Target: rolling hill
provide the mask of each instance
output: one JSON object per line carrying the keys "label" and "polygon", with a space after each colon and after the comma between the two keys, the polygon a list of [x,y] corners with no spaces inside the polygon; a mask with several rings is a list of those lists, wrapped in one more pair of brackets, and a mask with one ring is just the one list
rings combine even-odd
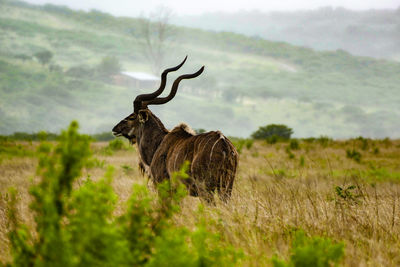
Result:
{"label": "rolling hill", "polygon": [[[297,137],[327,135],[338,138],[362,135],[372,137],[400,137],[400,92],[400,63],[355,56],[341,50],[331,52],[315,50],[228,32],[215,32],[173,25],[174,37],[169,43],[164,67],[175,65],[187,54],[189,58],[187,65],[179,74],[192,72],[202,65],[206,65],[206,70],[199,79],[184,82],[175,99],[166,105],[152,108],[168,128],[184,120],[194,128],[219,129],[228,135],[247,136],[260,126],[272,123],[283,123],[293,128]],[[145,40],[141,30],[143,19],[116,17],[97,11],[84,12],[53,5],[38,6],[20,2],[3,0],[0,5],[0,134],[7,134],[17,131],[31,132],[41,130],[57,131],[62,128],[72,119],[78,119],[84,131],[90,133],[107,131],[122,118],[132,112],[132,100],[141,90],[117,86],[97,75],[69,75],[72,69],[89,70],[95,71],[104,57],[111,56],[116,57],[124,70],[150,72],[151,66],[145,56]],[[50,65],[42,65],[32,57],[35,53],[48,50],[54,55]]]}

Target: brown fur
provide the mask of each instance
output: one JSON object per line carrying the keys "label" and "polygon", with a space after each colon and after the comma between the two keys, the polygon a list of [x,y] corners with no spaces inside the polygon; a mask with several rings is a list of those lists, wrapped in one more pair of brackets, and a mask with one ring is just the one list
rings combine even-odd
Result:
{"label": "brown fur", "polygon": [[120,129],[130,129],[129,132],[134,135],[140,155],[141,160],[140,164],[142,169],[149,166],[150,172],[150,177],[155,184],[170,178],[172,173],[178,171],[185,161],[190,161],[190,167],[188,173],[190,178],[183,181],[192,196],[200,196],[210,201],[212,192],[217,191],[222,199],[226,199],[230,197],[238,163],[238,153],[230,141],[223,134],[218,131],[209,132],[197,135],[193,133],[186,124],[180,124],[171,131],[167,131],[159,119],[149,109],[139,110],[140,117],[147,119],[139,123],[139,120],[133,121],[131,126],[126,126],[128,120],[126,119],[120,122],[113,130],[115,133],[119,133],[126,136]]}

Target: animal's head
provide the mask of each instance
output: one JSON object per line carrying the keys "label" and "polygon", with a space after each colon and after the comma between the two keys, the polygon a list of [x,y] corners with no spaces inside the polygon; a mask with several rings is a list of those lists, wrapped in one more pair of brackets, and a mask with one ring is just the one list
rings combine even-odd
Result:
{"label": "animal's head", "polygon": [[189,79],[194,78],[200,75],[204,71],[204,66],[199,69],[196,73],[191,74],[187,74],[179,76],[174,82],[172,86],[171,91],[169,95],[165,97],[158,97],[164,90],[166,85],[167,75],[170,72],[178,70],[185,62],[187,58],[187,55],[184,60],[177,66],[164,70],[161,76],[161,83],[159,89],[152,93],[139,95],[136,97],[133,103],[134,108],[134,112],[125,118],[116,125],[112,130],[113,134],[116,136],[123,136],[130,140],[132,143],[136,143],[136,138],[138,134],[139,129],[147,122],[152,114],[148,108],[148,105],[158,105],[166,103],[173,99],[176,94],[180,81],[184,79]]}

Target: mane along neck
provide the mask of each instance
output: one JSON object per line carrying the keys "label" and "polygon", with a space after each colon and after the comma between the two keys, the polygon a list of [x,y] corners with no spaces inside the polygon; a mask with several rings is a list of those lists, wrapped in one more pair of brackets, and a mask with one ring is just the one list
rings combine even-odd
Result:
{"label": "mane along neck", "polygon": [[164,137],[168,132],[168,131],[164,126],[160,119],[153,114],[153,113],[149,111],[148,120],[144,123],[140,125],[137,137],[137,143],[139,152],[142,160],[145,164],[149,166],[156,151],[159,145],[162,141]]}

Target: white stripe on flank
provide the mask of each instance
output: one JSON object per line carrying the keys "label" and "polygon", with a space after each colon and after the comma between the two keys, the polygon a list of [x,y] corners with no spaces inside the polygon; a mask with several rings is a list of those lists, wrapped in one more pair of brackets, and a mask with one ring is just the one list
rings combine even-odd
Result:
{"label": "white stripe on flank", "polygon": [[175,158],[174,165],[174,171],[176,171],[176,162],[180,151],[178,150],[177,154]]}
{"label": "white stripe on flank", "polygon": [[218,141],[222,139],[222,137],[218,138],[212,147],[210,155],[210,162],[211,164],[212,153],[213,155],[213,150]]}

